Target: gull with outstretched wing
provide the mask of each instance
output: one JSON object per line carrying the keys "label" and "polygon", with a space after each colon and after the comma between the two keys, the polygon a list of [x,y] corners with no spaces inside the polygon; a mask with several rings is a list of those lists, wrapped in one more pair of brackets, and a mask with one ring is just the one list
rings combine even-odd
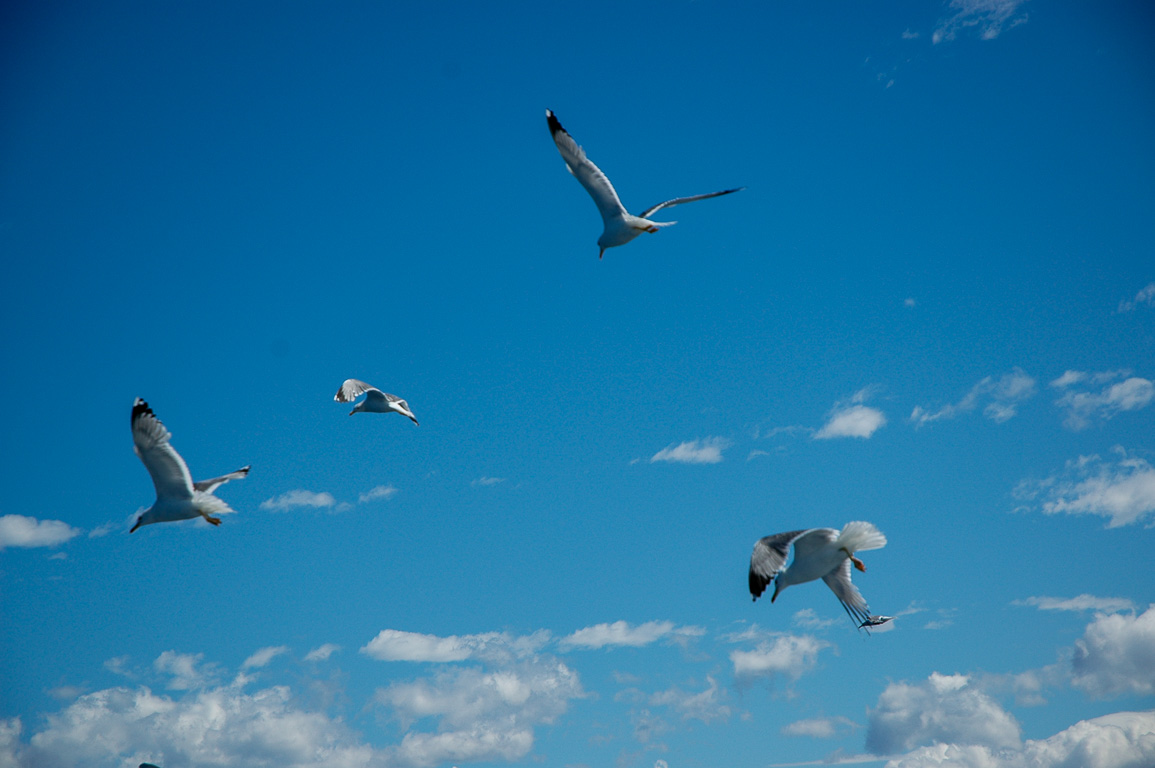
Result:
{"label": "gull with outstretched wing", "polygon": [[138,517],[130,533],[144,525],[202,517],[213,526],[220,524],[219,514],[234,512],[228,505],[212,493],[225,482],[246,477],[251,467],[247,466],[226,475],[194,483],[186,463],[170,444],[171,434],[144,400],[138,397],[134,401],[131,417],[134,451],[149,472],[156,490],[156,502]]}
{"label": "gull with outstretched wing", "polygon": [[[856,521],[846,524],[841,531],[829,528],[812,528],[771,535],[761,539],[754,545],[749,568],[749,588],[754,600],[761,596],[772,580],[775,585],[771,603],[785,587],[821,578],[833,592],[859,629],[875,626],[874,620],[884,618],[872,616],[866,602],[851,580],[851,565],[863,572],[866,567],[854,552],[882,548],[886,543],[886,537],[871,523]],[[792,547],[794,559],[785,567]]]}
{"label": "gull with outstretched wing", "polygon": [[626,211],[609,179],[585,154],[583,150],[562,126],[552,111],[547,109],[546,116],[551,135],[568,169],[592,197],[603,219],[604,230],[597,242],[600,249],[599,258],[603,256],[606,249],[626,244],[644,232],[655,233],[659,228],[670,226],[677,222],[658,222],[650,220],[649,216],[664,208],[742,191],[743,187],[685,197],[674,198],[650,207],[637,216],[631,215]]}
{"label": "gull with outstretched wing", "polygon": [[347,379],[343,383],[334,397],[335,401],[348,403],[353,401],[362,394],[366,395],[365,399],[355,405],[349,415],[361,412],[386,413],[399,413],[408,417],[414,424],[419,425],[418,421],[405,400],[382,391],[363,381],[355,379]]}

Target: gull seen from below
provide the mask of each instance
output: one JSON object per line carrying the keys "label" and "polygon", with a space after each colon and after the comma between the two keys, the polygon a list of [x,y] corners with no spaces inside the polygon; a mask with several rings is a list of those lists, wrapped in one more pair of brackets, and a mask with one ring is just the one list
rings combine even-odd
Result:
{"label": "gull seen from below", "polygon": [[[870,522],[854,521],[846,524],[841,532],[830,528],[813,528],[765,536],[754,545],[749,568],[749,588],[754,600],[761,596],[770,582],[776,582],[771,599],[772,604],[785,587],[821,578],[830,588],[858,627],[867,629],[887,622],[891,618],[871,615],[865,600],[851,581],[851,565],[864,572],[866,567],[854,552],[882,548],[887,542],[885,536]],[[788,567],[783,567],[793,545],[793,559]]]}
{"label": "gull seen from below", "polygon": [[223,501],[213,495],[216,488],[230,480],[244,478],[250,471],[249,465],[226,475],[194,483],[186,463],[170,444],[171,434],[155,415],[146,401],[138,397],[134,401],[131,417],[131,425],[135,452],[147,469],[154,483],[157,498],[153,505],[140,516],[130,530],[130,534],[144,525],[202,517],[213,526],[220,525],[220,519],[212,515],[234,511]]}
{"label": "gull seen from below", "polygon": [[606,249],[626,244],[643,232],[656,233],[659,228],[670,226],[677,222],[652,222],[648,216],[664,208],[742,191],[743,187],[668,200],[647,209],[635,217],[626,211],[609,179],[585,154],[583,150],[562,126],[552,111],[547,109],[546,116],[551,135],[568,169],[592,197],[603,219],[605,229],[597,242],[601,259]]}
{"label": "gull seen from below", "polygon": [[418,427],[419,423],[405,400],[384,392],[362,381],[355,379],[347,379],[343,383],[334,397],[335,401],[348,403],[353,401],[362,394],[366,395],[365,399],[355,405],[349,415],[359,412],[382,413],[399,413],[408,417]]}

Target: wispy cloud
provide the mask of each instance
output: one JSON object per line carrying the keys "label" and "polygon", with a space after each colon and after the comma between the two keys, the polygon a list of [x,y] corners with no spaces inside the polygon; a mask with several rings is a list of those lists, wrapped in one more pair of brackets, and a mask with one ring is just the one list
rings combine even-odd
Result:
{"label": "wispy cloud", "polygon": [[1072,598],[1059,598],[1043,596],[1031,597],[1021,600],[1012,601],[1016,605],[1036,606],[1039,610],[1060,611],[1093,611],[1103,613],[1111,613],[1128,610],[1134,610],[1135,606],[1131,600],[1124,598],[1110,598],[1098,597],[1087,594],[1083,594]]}
{"label": "wispy cloud", "polygon": [[722,452],[731,446],[731,441],[722,437],[710,437],[705,439],[683,442],[679,444],[672,444],[658,452],[650,458],[650,463],[662,462],[697,464],[709,464],[720,463],[723,459]]}
{"label": "wispy cloud", "polygon": [[[1142,409],[1155,400],[1155,382],[1139,377],[1129,377],[1121,381],[1113,381],[1129,374],[1125,370],[1091,373],[1069,370],[1049,384],[1063,393],[1054,403],[1068,414],[1063,422],[1066,427],[1076,431],[1086,428],[1096,419],[1108,420],[1122,412]],[[1103,384],[1099,389],[1086,389],[1087,384],[1097,387]]]}
{"label": "wispy cloud", "polygon": [[976,383],[958,403],[946,405],[932,411],[916,405],[909,418],[917,428],[934,421],[951,419],[960,414],[970,412],[982,405],[984,415],[997,423],[1003,423],[1016,415],[1019,404],[1033,396],[1036,391],[1036,380],[1020,368],[1016,367],[1011,371],[997,378],[988,376]]}
{"label": "wispy cloud", "polygon": [[496,632],[481,635],[449,636],[444,637],[390,629],[384,629],[359,651],[377,660],[388,661],[432,662],[451,662],[462,661],[470,658],[479,647],[498,638]]}
{"label": "wispy cloud", "polygon": [[1140,457],[1129,456],[1121,447],[1114,449],[1119,458],[1115,461],[1105,461],[1097,455],[1083,456],[1068,462],[1063,471],[1040,481],[1028,480],[1020,482],[1013,491],[1015,498],[1032,503],[1042,498],[1040,509],[1047,514],[1093,514],[1109,518],[1108,527],[1112,528],[1139,522],[1155,513],[1155,467]]}
{"label": "wispy cloud", "polygon": [[1026,0],[951,0],[950,7],[954,14],[940,21],[932,35],[932,40],[934,44],[955,39],[958,34],[966,30],[975,29],[982,40],[991,40],[996,38],[1006,29],[1010,29],[1027,21],[1027,14],[1018,15],[1018,9]]}
{"label": "wispy cloud", "polygon": [[218,675],[216,664],[203,663],[204,653],[185,654],[170,650],[164,652],[154,660],[153,667],[157,672],[171,676],[166,686],[170,690],[193,690],[213,683]]}
{"label": "wispy cloud", "polygon": [[10,547],[32,548],[57,546],[68,541],[81,533],[80,529],[74,528],[60,520],[40,520],[36,518],[13,514],[0,516],[0,550]]}
{"label": "wispy cloud", "polygon": [[821,739],[843,738],[862,726],[845,717],[834,717],[806,719],[793,722],[782,727],[780,731],[783,735],[797,737],[802,736]]}
{"label": "wispy cloud", "polygon": [[599,649],[610,646],[642,647],[662,639],[674,640],[700,636],[705,631],[697,627],[677,627],[672,621],[651,621],[636,625],[631,625],[623,620],[610,623],[602,623],[578,630],[560,640],[559,645],[563,648]]}
{"label": "wispy cloud", "polygon": [[391,485],[378,485],[367,492],[359,495],[358,502],[362,504],[378,500],[387,500],[391,498],[398,492],[397,488]]}
{"label": "wispy cloud", "polygon": [[[352,509],[355,505],[346,501],[338,501],[330,492],[316,492],[303,489],[296,489],[266,500],[260,504],[260,508],[267,511],[282,512],[303,508],[322,509],[342,512]],[[359,494],[357,504],[364,504],[391,498],[400,491],[390,484],[376,486],[366,492]]]}
{"label": "wispy cloud", "polygon": [[753,650],[734,650],[729,655],[737,682],[748,682],[757,678],[785,677],[795,681],[815,666],[819,652],[831,644],[810,635],[771,634],[762,638]]}
{"label": "wispy cloud", "polygon": [[836,403],[831,411],[825,424],[813,436],[814,440],[846,437],[868,439],[888,422],[882,411],[864,404],[871,393],[870,388],[864,388],[853,395],[849,400]]}
{"label": "wispy cloud", "polygon": [[281,512],[303,507],[308,508],[334,508],[337,503],[333,495],[327,492],[317,492],[301,489],[297,489],[283,493],[278,496],[263,501],[260,505],[260,509]]}
{"label": "wispy cloud", "polygon": [[650,706],[667,706],[679,713],[684,720],[696,719],[706,723],[728,719],[732,713],[731,707],[726,702],[726,695],[712,676],[706,675],[707,688],[696,693],[687,692],[676,686],[650,696],[649,700]]}
{"label": "wispy cloud", "polygon": [[471,485],[476,487],[478,486],[487,487],[496,485],[505,482],[507,478],[483,476],[472,481]]}
{"label": "wispy cloud", "polygon": [[332,643],[326,643],[310,651],[304,658],[305,661],[325,661],[334,653],[340,650],[340,646]]}
{"label": "wispy cloud", "polygon": [[1140,306],[1155,306],[1155,282],[1151,282],[1136,294],[1133,300],[1121,300],[1118,306],[1118,313],[1130,312]]}
{"label": "wispy cloud", "polygon": [[288,652],[289,648],[286,646],[272,646],[260,649],[247,658],[241,665],[241,669],[262,668],[268,665],[271,661],[275,657]]}

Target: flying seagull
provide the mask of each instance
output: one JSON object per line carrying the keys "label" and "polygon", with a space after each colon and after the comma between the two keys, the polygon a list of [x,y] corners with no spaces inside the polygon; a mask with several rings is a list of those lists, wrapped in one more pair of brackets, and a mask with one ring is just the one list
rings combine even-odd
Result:
{"label": "flying seagull", "polygon": [[129,533],[144,525],[202,517],[214,526],[222,522],[212,514],[234,512],[227,504],[213,495],[214,490],[230,480],[244,478],[249,473],[250,465],[226,475],[194,483],[186,463],[170,444],[171,435],[144,400],[138,397],[134,401],[131,417],[134,451],[147,469],[154,483],[157,498],[153,505],[139,516]]}
{"label": "flying seagull", "polygon": [[585,154],[583,150],[561,125],[552,111],[546,109],[547,121],[551,134],[568,169],[592,197],[603,219],[604,231],[597,241],[600,248],[599,259],[603,257],[605,249],[626,244],[643,232],[656,233],[659,228],[670,226],[677,222],[652,222],[648,217],[664,208],[741,191],[743,187],[716,192],[668,200],[647,209],[635,217],[626,211],[608,178]]}
{"label": "flying seagull", "polygon": [[[864,572],[866,567],[854,552],[882,548],[887,542],[885,537],[872,523],[856,521],[845,524],[841,532],[830,528],[814,528],[776,534],[762,538],[754,545],[749,569],[749,588],[754,600],[761,596],[770,582],[776,582],[771,602],[775,601],[779,593],[788,586],[821,579],[828,585],[857,626],[865,628],[883,623],[890,618],[871,615],[866,602],[851,581],[851,565]],[[792,545],[794,553],[789,567],[783,568]]]}
{"label": "flying seagull", "polygon": [[334,398],[338,402],[351,402],[362,394],[366,394],[366,398],[354,406],[349,415],[359,412],[388,413],[393,412],[403,414],[412,420],[414,424],[419,425],[418,421],[410,409],[408,404],[405,400],[384,392],[362,381],[355,379],[347,379],[342,384]]}

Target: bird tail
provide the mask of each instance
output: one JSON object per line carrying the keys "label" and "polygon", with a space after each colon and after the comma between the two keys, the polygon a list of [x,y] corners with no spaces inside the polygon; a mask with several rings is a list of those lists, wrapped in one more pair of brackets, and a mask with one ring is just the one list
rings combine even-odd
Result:
{"label": "bird tail", "polygon": [[886,538],[872,523],[860,521],[854,521],[846,524],[838,536],[835,542],[836,547],[845,549],[852,553],[858,551],[869,550],[881,548],[888,542]]}
{"label": "bird tail", "polygon": [[213,515],[236,513],[227,503],[210,493],[197,490],[194,490],[193,501],[193,506],[198,512]]}

